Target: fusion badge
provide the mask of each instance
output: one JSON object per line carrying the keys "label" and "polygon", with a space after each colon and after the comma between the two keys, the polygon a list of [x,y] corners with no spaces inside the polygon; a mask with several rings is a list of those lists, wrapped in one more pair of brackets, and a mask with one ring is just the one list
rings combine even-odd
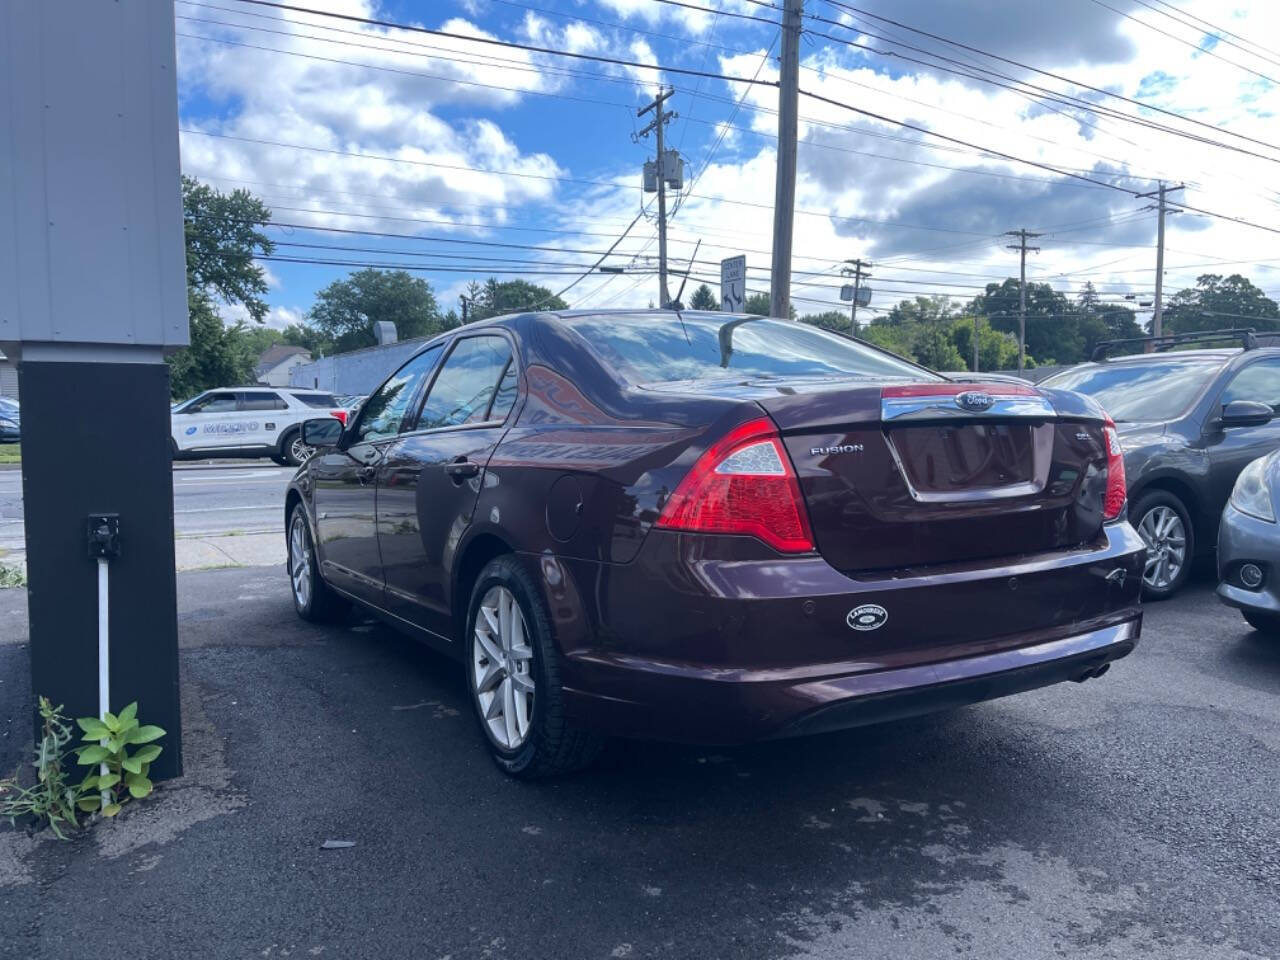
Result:
{"label": "fusion badge", "polygon": [[854,608],[848,614],[846,619],[849,627],[859,631],[871,631],[879,628],[887,622],[888,613],[885,608],[877,604],[865,604]]}

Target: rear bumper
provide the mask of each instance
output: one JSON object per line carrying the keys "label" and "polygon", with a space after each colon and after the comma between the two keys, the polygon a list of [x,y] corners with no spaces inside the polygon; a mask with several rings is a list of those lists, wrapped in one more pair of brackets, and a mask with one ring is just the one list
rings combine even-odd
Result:
{"label": "rear bumper", "polygon": [[[657,577],[644,577],[644,569],[595,571],[601,627],[575,639],[556,625],[565,653],[563,677],[569,715],[595,729],[622,736],[703,743],[730,744],[844,728],[944,709],[1086,676],[1133,650],[1141,631],[1140,593],[1144,546],[1128,523],[1109,526],[1105,545],[996,565],[856,581],[829,568],[821,575],[805,559],[760,564],[744,559],[719,562],[678,548]],[[850,628],[850,611],[869,602],[889,612],[886,623],[870,632]]]}
{"label": "rear bumper", "polygon": [[612,669],[630,672],[630,697],[610,696],[574,688],[565,691],[571,717],[596,730],[627,737],[725,745],[833,731],[949,709],[1071,680],[1084,681],[1108,664],[1131,653],[1140,637],[1141,613],[1134,612],[1127,620],[1051,640],[985,655],[883,671],[830,675],[814,679],[739,677],[724,679],[703,675],[660,673],[639,665],[613,664]]}

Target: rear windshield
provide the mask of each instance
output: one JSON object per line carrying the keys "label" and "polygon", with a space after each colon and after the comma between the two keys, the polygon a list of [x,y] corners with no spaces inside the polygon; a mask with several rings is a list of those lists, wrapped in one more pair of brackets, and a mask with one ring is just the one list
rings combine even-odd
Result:
{"label": "rear windshield", "polygon": [[567,318],[568,324],[631,383],[658,383],[729,376],[758,378],[809,376],[938,379],[921,368],[831,332],[802,323],[763,318],[719,317],[703,314],[684,318],[618,315]]}
{"label": "rear windshield", "polygon": [[1042,386],[1076,391],[1096,399],[1115,422],[1163,421],[1177,418],[1185,412],[1222,365],[1219,361],[1171,361],[1165,362],[1146,361],[1137,363],[1082,367],[1062,372],[1044,380]]}
{"label": "rear windshield", "polygon": [[306,405],[315,408],[334,408],[342,406],[333,395],[321,393],[322,394],[294,394],[295,398],[299,400]]}

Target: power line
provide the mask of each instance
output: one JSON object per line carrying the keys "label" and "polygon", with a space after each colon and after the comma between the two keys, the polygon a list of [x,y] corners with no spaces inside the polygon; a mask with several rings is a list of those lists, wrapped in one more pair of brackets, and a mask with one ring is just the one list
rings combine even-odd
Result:
{"label": "power line", "polygon": [[[325,11],[267,0],[235,0],[240,3],[334,18],[367,25],[424,34],[469,42],[480,43],[531,52],[640,69],[691,76],[704,76],[714,79],[731,79],[740,82],[753,82],[740,78],[682,67],[662,66],[600,55],[561,50],[489,37],[473,36],[375,18],[364,17],[332,11]],[[753,81],[759,85],[777,86],[770,81]],[[760,19],[741,14],[733,15],[750,19]],[[661,0],[673,3],[677,0]]]}
{"label": "power line", "polygon": [[831,6],[906,30],[912,33],[1016,67],[1061,81],[1102,96],[1122,101],[1141,108],[1172,117],[1187,123],[1203,127],[1263,146],[1277,149],[1275,145],[1190,117],[1145,101],[1130,97],[1016,60],[1002,56],[962,42],[948,38],[854,6],[842,0],[826,0]]}
{"label": "power line", "polygon": [[[356,67],[366,69],[506,92],[631,110],[631,104],[532,89],[520,89],[513,91],[511,87],[437,74],[406,70],[270,47],[234,40],[179,32],[175,36],[282,55]],[[966,175],[1039,183],[1064,183],[1057,179],[1022,175],[1010,172],[942,164],[905,157],[873,153],[811,139],[801,141],[803,146],[936,169],[942,169]],[[720,128],[716,149],[730,130],[769,140],[776,140],[775,135],[749,127],[685,116],[685,121]],[[805,123],[867,135],[876,134],[858,128],[818,122],[813,118],[801,118]],[[201,21],[251,30],[264,29],[233,24],[223,24],[219,21]],[[1064,185],[1096,189],[1093,185],[1066,181]],[[706,159],[689,186],[692,186],[710,161]],[[703,95],[718,102],[734,103],[728,99]],[[326,38],[313,38],[327,42],[344,44],[347,42]],[[754,106],[746,106],[749,111],[773,113]],[[976,153],[954,150],[965,155],[985,156],[985,152]],[[742,108],[746,94],[735,103],[736,108]],[[946,149],[936,145],[920,144],[928,149]],[[573,75],[596,78],[600,75],[574,73]],[[287,31],[265,31],[287,35]],[[399,53],[408,51],[385,51]],[[630,84],[636,81],[622,81]]]}
{"label": "power line", "polygon": [[[445,58],[431,57],[433,59],[449,59],[454,62],[485,66],[492,65],[487,61],[466,60],[460,57],[458,51],[387,37],[378,38],[388,42],[410,46],[412,50],[395,49],[326,37],[318,37],[308,34],[300,34],[293,31],[272,30],[240,23],[230,24],[215,20],[205,20],[200,18],[180,17],[193,21],[268,33],[295,38],[309,39],[321,42],[351,46],[408,56],[427,56],[422,50],[438,50],[449,55]],[[971,150],[965,150],[952,146],[922,143],[918,141],[864,128],[838,124],[812,117],[801,117],[809,125],[858,133],[859,135],[905,143],[917,148],[922,147],[930,150],[955,153],[964,155],[990,156],[989,152],[976,144]],[[555,73],[559,75],[587,78],[596,81],[602,81],[647,88],[648,84],[643,81],[596,73],[592,73],[532,64],[524,61],[514,61],[494,56],[493,61],[509,66],[498,68],[537,73]],[[269,16],[241,11],[234,11],[235,15],[267,20],[272,22],[304,25],[331,32],[368,39],[371,35],[359,31],[345,30],[341,28]],[[349,63],[369,69],[390,69],[367,64],[330,58],[325,58],[294,51],[283,51],[272,48],[257,48],[292,56],[311,57],[330,62]],[[746,104],[744,96],[737,101],[743,103],[746,109],[766,115],[776,115],[776,111],[766,107]],[[224,11],[229,9],[191,0],[181,0],[190,6],[194,6]],[[736,101],[732,99],[703,93],[704,97],[728,104]],[[212,42],[229,43],[233,45],[254,46],[215,38],[200,38]],[[1125,179],[1140,179],[1146,181],[1154,178],[1116,174],[1115,176]],[[522,88],[520,92],[548,96],[552,94]],[[746,128],[736,128],[762,137],[768,135]],[[1074,169],[1087,171],[1092,168],[1072,168],[1059,164],[1059,169]],[[738,79],[727,75],[714,75],[719,78],[729,80]],[[845,82],[854,83],[846,78],[832,75],[835,79]],[[472,85],[479,86],[492,86],[473,81],[466,81]],[[452,82],[454,78],[438,77],[431,78]],[[1036,137],[1045,142],[1058,146],[1056,142]],[[884,158],[911,162],[908,158]],[[801,68],[816,73],[821,72],[809,67]],[[1002,174],[1006,176],[1017,178],[1015,174]],[[1122,161],[1114,160],[1110,162],[1122,163]],[[947,169],[966,169],[956,168],[943,167]],[[608,101],[597,101],[603,104]]]}
{"label": "power line", "polygon": [[[1216,27],[1184,10],[1177,11],[1197,20],[1209,28],[1208,32],[1219,42],[1236,48],[1256,58],[1280,67],[1280,59],[1274,59],[1260,54],[1229,38],[1238,36],[1220,28]],[[1204,34],[1206,30],[1150,3],[1145,0],[1133,0],[1138,4],[1183,26]],[[1179,9],[1168,4],[1163,4],[1173,9]],[[1267,52],[1265,48],[1257,45],[1253,45]],[[1280,53],[1272,55],[1280,57]]]}
{"label": "power line", "polygon": [[1097,5],[1157,33],[1235,67],[1275,85],[1280,86],[1280,81],[1270,76],[1223,56],[1212,49],[1203,47],[1109,5],[1101,0],[1090,0]]}
{"label": "power line", "polygon": [[[890,57],[960,76],[1014,92],[1045,104],[1055,103],[1133,124],[1143,128],[1165,133],[1275,163],[1280,163],[1280,159],[1169,126],[1143,117],[1139,117],[1046,88],[980,66],[964,69],[928,62],[893,51],[885,51],[860,43],[809,29],[810,34],[861,50],[865,50],[884,57]],[[959,61],[900,41],[892,40],[861,30],[864,35],[926,54],[936,60],[967,67]],[[851,30],[855,28],[830,19],[811,15],[813,19]],[[1097,129],[1096,125],[1073,116],[1074,121]],[[1113,162],[1121,162],[1100,154],[1093,154]],[[989,122],[968,118],[992,126]],[[1264,144],[1273,149],[1280,148],[1270,144]],[[863,85],[837,76],[847,82]],[[976,69],[982,73],[969,72]]]}

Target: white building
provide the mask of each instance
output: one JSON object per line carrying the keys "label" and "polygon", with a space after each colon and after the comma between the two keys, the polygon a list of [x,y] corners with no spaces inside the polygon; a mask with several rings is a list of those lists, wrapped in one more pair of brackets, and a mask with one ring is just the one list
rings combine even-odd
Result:
{"label": "white building", "polygon": [[311,362],[312,357],[309,351],[302,347],[279,344],[267,349],[259,358],[254,371],[256,382],[266,385],[281,387],[290,385],[291,371],[297,366]]}

